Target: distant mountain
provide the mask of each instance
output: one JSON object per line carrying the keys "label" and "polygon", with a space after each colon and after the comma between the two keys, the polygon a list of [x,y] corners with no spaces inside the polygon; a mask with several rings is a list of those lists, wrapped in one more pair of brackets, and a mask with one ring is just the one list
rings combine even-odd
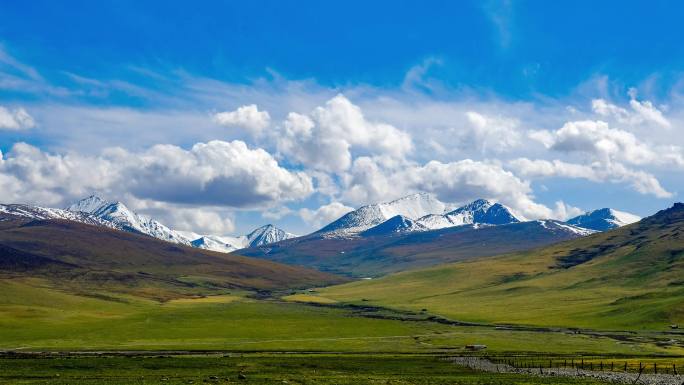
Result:
{"label": "distant mountain", "polygon": [[373,236],[405,233],[410,232],[427,230],[428,229],[424,226],[411,219],[401,215],[397,215],[380,224],[361,233],[362,236]]}
{"label": "distant mountain", "polygon": [[346,214],[340,218],[319,230],[315,233],[330,236],[345,236],[357,234],[376,226],[398,215],[414,220],[430,214],[440,214],[444,212],[446,205],[431,195],[426,193],[417,193],[390,202],[367,205]]}
{"label": "distant mountain", "polygon": [[37,220],[60,219],[67,220],[94,225],[119,229],[116,225],[112,223],[83,212],[72,212],[67,210],[52,208],[48,208],[23,204],[0,204],[0,217],[8,216],[32,219]]}
{"label": "distant mountain", "polygon": [[136,213],[121,202],[111,202],[94,195],[91,195],[72,204],[64,209],[50,208],[20,204],[0,205],[0,216],[4,213],[12,216],[39,220],[62,219],[135,233],[147,235],[168,242],[196,247],[202,249],[227,253],[247,247],[255,247],[295,237],[296,236],[270,224],[260,227],[248,234],[236,237],[211,235],[202,235],[191,232],[183,232],[173,230],[159,222]]}
{"label": "distant mountain", "polygon": [[431,214],[418,219],[417,223],[428,229],[435,229],[472,224],[479,224],[498,225],[521,222],[513,213],[509,208],[499,203],[494,203],[484,199],[479,199],[442,215]]}
{"label": "distant mountain", "polygon": [[420,225],[415,221],[403,216],[396,216],[353,237],[330,237],[316,233],[271,244],[267,247],[247,248],[239,251],[240,254],[289,264],[313,267],[323,271],[360,276],[372,276],[457,261],[487,257],[510,252],[526,250],[580,237],[594,233],[594,231],[551,220],[522,222],[517,222],[500,225],[492,225],[475,223],[435,230],[411,231]]}
{"label": "distant mountain", "polygon": [[77,213],[84,213],[89,214],[104,221],[111,223],[117,228],[121,230],[139,233],[151,236],[165,241],[187,245],[191,245],[191,240],[157,221],[138,214],[132,211],[121,202],[112,202],[106,201],[96,196],[92,195],[67,207],[66,210]]}
{"label": "distant mountain", "polygon": [[229,253],[239,249],[243,248],[241,238],[215,236],[213,235],[205,235],[191,241],[191,246],[202,249],[220,252]]}
{"label": "distant mountain", "polygon": [[598,231],[604,231],[624,226],[633,223],[637,222],[642,219],[638,216],[628,213],[608,208],[601,208],[603,209],[594,210],[573,218],[567,221],[568,224]]}
{"label": "distant mountain", "polygon": [[[382,224],[389,220],[397,221],[396,216],[400,216],[412,222],[412,226],[401,231],[422,231],[439,229],[470,224],[484,224],[497,225],[521,222],[506,206],[483,199],[479,199],[456,209],[445,213],[446,204],[427,193],[417,193],[390,202],[367,205],[345,215],[316,232],[327,237],[376,234],[376,231],[365,233],[372,228]],[[390,223],[381,228],[387,230],[398,223]]]}
{"label": "distant mountain", "polygon": [[258,228],[246,235],[246,244],[242,247],[256,247],[289,239],[296,237],[296,235],[287,232],[271,224],[266,225]]}
{"label": "distant mountain", "polygon": [[256,247],[293,238],[297,236],[287,232],[271,224],[267,224],[254,230],[249,234],[237,237],[207,235],[201,236],[191,242],[192,246],[203,249],[224,252],[230,252],[249,247]]}

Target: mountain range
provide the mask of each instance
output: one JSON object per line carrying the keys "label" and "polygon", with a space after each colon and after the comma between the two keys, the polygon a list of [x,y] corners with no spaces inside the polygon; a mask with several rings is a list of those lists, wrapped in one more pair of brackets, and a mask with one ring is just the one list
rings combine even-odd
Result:
{"label": "mountain range", "polygon": [[374,276],[414,268],[526,250],[588,235],[634,221],[639,217],[609,209],[598,210],[584,214],[567,222],[552,220],[526,221],[504,205],[483,199],[478,199],[455,209],[441,202],[430,194],[418,193],[388,202],[368,205],[348,213],[312,234],[267,245],[263,247],[250,247],[240,250],[240,254],[285,263],[313,267],[325,271],[356,276]]}
{"label": "mountain range", "polygon": [[[393,201],[363,206],[346,214],[312,234],[327,238],[363,236],[375,236],[383,234],[402,233],[421,231],[429,231],[467,225],[490,226],[524,222],[524,218],[514,213],[512,209],[502,204],[483,199],[478,199],[454,209],[448,209],[449,205],[441,202],[431,195],[424,193],[417,193]],[[580,228],[579,233],[587,233],[583,230],[604,231],[639,221],[639,216],[608,208],[583,213],[567,221],[568,229]]]}
{"label": "mountain range", "polygon": [[21,204],[0,205],[0,214],[4,213],[31,219],[63,219],[135,233],[147,235],[165,241],[225,253],[248,247],[255,247],[291,238],[296,236],[269,224],[258,228],[246,235],[236,237],[209,235],[203,235],[190,232],[175,231],[156,220],[148,218],[129,209],[126,205],[119,201],[111,202],[94,195],[91,195],[68,206],[64,209],[50,208]]}
{"label": "mountain range", "polygon": [[[94,195],[80,200],[62,209],[18,204],[0,205],[0,212],[33,219],[63,219],[130,232],[147,235],[165,241],[194,247],[202,249],[227,253],[245,249],[251,254],[264,254],[263,250],[269,250],[268,255],[273,258],[273,251],[289,247],[296,249],[303,243],[319,242],[324,239],[344,239],[373,238],[373,242],[355,242],[363,244],[386,245],[397,241],[398,236],[449,229],[458,229],[453,231],[460,234],[474,231],[488,227],[526,223],[524,219],[502,204],[479,198],[456,209],[426,193],[416,193],[388,202],[367,205],[346,214],[317,231],[294,242],[285,242],[297,237],[270,224],[258,228],[246,235],[236,236],[205,235],[191,232],[173,230],[158,221],[136,213],[120,201],[108,201]],[[540,221],[528,228],[532,231],[554,233],[547,240],[557,240],[559,232],[568,237],[584,236],[595,231],[603,231],[638,221],[639,217],[623,212],[607,208],[589,212],[571,219],[565,223],[557,221]],[[408,237],[422,244],[420,240],[432,238],[429,234],[425,236]],[[389,237],[384,241],[379,243],[378,238]],[[259,252],[254,253],[254,249],[266,247]],[[541,244],[532,241],[529,246]]]}

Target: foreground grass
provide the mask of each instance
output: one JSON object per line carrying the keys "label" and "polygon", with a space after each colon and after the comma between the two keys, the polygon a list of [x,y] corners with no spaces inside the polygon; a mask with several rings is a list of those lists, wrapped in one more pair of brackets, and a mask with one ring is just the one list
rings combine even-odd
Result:
{"label": "foreground grass", "polygon": [[456,366],[436,357],[424,356],[374,355],[246,355],[238,357],[204,356],[182,357],[82,357],[27,359],[0,359],[0,383],[9,384],[146,384],[238,383],[243,384],[395,384],[446,384],[479,385],[568,384],[597,384],[593,381],[561,378],[543,378],[506,374],[480,373]]}

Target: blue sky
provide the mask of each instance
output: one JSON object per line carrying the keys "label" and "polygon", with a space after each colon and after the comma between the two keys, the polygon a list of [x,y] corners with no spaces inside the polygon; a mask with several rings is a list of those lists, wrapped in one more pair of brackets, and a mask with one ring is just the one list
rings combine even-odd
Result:
{"label": "blue sky", "polygon": [[[161,217],[174,227],[223,233],[242,232],[269,220],[295,232],[305,232],[351,207],[425,189],[454,204],[483,195],[505,202],[527,217],[562,216],[607,205],[646,216],[678,199],[682,183],[682,74],[684,52],[680,19],[684,6],[678,2],[581,2],[510,1],[361,2],[279,1],[225,2],[44,1],[0,3],[0,127],[1,149],[5,165],[0,167],[0,184],[7,183],[3,201],[29,200],[34,203],[60,205],[89,190],[126,201],[142,212]],[[256,171],[250,162],[238,164],[261,150],[263,168]],[[180,164],[153,175],[167,156]],[[431,173],[439,173],[455,183],[437,183]],[[214,140],[232,144],[193,147]],[[223,158],[207,160],[220,146]],[[235,141],[245,144],[250,152],[242,154]],[[91,179],[79,177],[91,165]],[[179,169],[192,164],[203,172]],[[112,156],[115,151],[132,165]]]}

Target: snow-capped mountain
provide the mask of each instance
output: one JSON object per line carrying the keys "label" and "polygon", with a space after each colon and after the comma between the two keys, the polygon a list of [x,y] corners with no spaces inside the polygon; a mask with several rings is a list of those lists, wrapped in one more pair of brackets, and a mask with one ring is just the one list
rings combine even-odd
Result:
{"label": "snow-capped mountain", "polygon": [[247,243],[245,247],[255,247],[273,243],[296,237],[296,235],[287,232],[270,224],[258,228],[246,235]]}
{"label": "snow-capped mountain", "polygon": [[287,232],[271,224],[266,225],[258,228],[248,234],[237,237],[207,235],[201,236],[191,242],[192,246],[213,251],[226,252],[230,252],[249,247],[257,247],[296,237],[296,235]]}
{"label": "snow-capped mountain", "polygon": [[225,237],[209,235],[201,236],[191,242],[191,245],[198,248],[215,251],[227,253],[243,248],[243,237]]}
{"label": "snow-capped mountain", "polygon": [[431,230],[470,224],[481,224],[497,225],[521,222],[508,208],[500,203],[494,203],[484,199],[479,199],[442,215],[428,215],[418,219],[417,223]]}
{"label": "snow-capped mountain", "polygon": [[440,214],[444,212],[446,205],[431,195],[426,193],[417,193],[390,202],[367,205],[348,213],[316,232],[327,236],[342,236],[356,234],[362,232],[380,224],[398,215],[414,220],[430,214]]}
{"label": "snow-capped mountain", "polygon": [[227,236],[203,235],[191,232],[175,231],[159,222],[136,213],[120,202],[111,202],[93,195],[69,205],[66,209],[49,208],[20,204],[0,205],[0,214],[6,214],[10,216],[40,220],[57,219],[69,220],[97,226],[102,226],[124,231],[144,234],[164,241],[227,253],[248,247],[255,247],[295,237],[296,236],[270,224],[260,227],[248,234],[236,237]]}
{"label": "snow-capped mountain", "polygon": [[603,208],[597,210],[591,211],[573,218],[567,221],[568,224],[598,231],[604,231],[627,225],[633,223],[638,222],[641,218],[633,214],[608,208]]}
{"label": "snow-capped mountain", "polygon": [[114,224],[116,228],[126,231],[145,234],[165,241],[187,245],[191,245],[191,240],[157,221],[138,214],[132,211],[121,202],[112,202],[106,201],[96,196],[92,195],[67,207],[66,210],[77,213],[84,213],[89,214],[104,221]]}
{"label": "snow-capped mountain", "polygon": [[[380,228],[386,230],[399,225],[402,232],[433,230],[471,224],[497,225],[521,222],[506,206],[483,199],[479,199],[456,209],[445,213],[446,204],[427,193],[417,193],[390,202],[368,205],[346,214],[315,233],[328,237],[332,236],[367,235],[366,231],[378,226],[389,220],[393,221],[387,225]],[[399,220],[411,222],[410,228],[400,224]],[[395,219],[399,215],[404,219]]]}
{"label": "snow-capped mountain", "polygon": [[0,204],[0,213],[16,217],[38,220],[58,219],[69,220],[83,223],[93,225],[110,227],[111,228],[118,228],[116,225],[86,213],[78,212],[72,212],[67,210],[34,206],[23,204]]}
{"label": "snow-capped mountain", "polygon": [[397,215],[380,224],[369,229],[361,233],[362,236],[372,236],[407,233],[407,232],[424,231],[428,229],[426,227],[407,217],[401,215]]}

